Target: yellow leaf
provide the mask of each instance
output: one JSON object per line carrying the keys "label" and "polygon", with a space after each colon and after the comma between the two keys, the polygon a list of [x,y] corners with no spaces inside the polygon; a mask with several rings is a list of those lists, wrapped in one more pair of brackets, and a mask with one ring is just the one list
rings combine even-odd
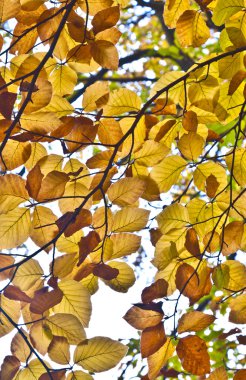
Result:
{"label": "yellow leaf", "polygon": [[190,311],[192,312],[185,313],[180,319],[178,325],[178,333],[181,333],[191,331],[199,331],[204,329],[214,322],[215,318],[213,315],[206,314],[199,311]]}
{"label": "yellow leaf", "polygon": [[116,213],[113,218],[112,231],[115,232],[130,232],[139,231],[143,229],[146,225],[148,221],[148,218],[150,211],[139,208],[133,207],[124,207],[123,209],[117,212]]}
{"label": "yellow leaf", "polygon": [[164,269],[160,271],[156,274],[155,279],[156,281],[160,279],[164,279],[168,283],[167,296],[169,296],[173,294],[176,289],[177,289],[175,280],[176,274],[177,271],[180,265],[180,262],[176,259],[177,260],[172,260]]}
{"label": "yellow leaf", "polygon": [[190,132],[187,134],[183,134],[177,144],[180,151],[185,158],[191,160],[196,160],[202,153],[205,143],[204,139],[198,134],[194,132]]}
{"label": "yellow leaf", "polygon": [[202,164],[198,165],[193,175],[194,177],[194,182],[196,186],[199,190],[205,191],[206,180],[207,180],[209,176],[213,175],[216,179],[216,180],[219,184],[216,193],[217,194],[224,190],[227,185],[227,175],[225,169],[220,165],[216,163],[210,161]]}
{"label": "yellow leaf", "polygon": [[156,352],[147,358],[148,366],[149,367],[148,376],[150,380],[155,380],[159,373],[161,369],[173,355],[175,348],[171,340],[171,338],[167,338],[167,339],[164,345]]}
{"label": "yellow leaf", "polygon": [[0,248],[14,248],[20,245],[26,241],[29,236],[31,227],[30,210],[25,208],[17,208],[5,214],[0,215]]}
{"label": "yellow leaf", "polygon": [[240,70],[244,70],[244,65],[243,60],[244,56],[241,52],[232,56],[229,56],[219,60],[218,64],[219,74],[220,78],[225,79],[230,79]]}
{"label": "yellow leaf", "polygon": [[126,354],[128,349],[126,346],[121,343],[105,337],[94,337],[83,342],[78,345],[74,353],[74,362],[82,366],[84,369],[95,372],[102,372],[110,369],[116,366],[120,361]]}
{"label": "yellow leaf", "polygon": [[143,180],[136,178],[128,178],[128,177],[119,180],[111,185],[108,190],[107,193],[110,201],[115,204],[121,207],[127,206],[135,203],[143,193],[146,187],[145,183]]}
{"label": "yellow leaf", "polygon": [[[41,377],[40,376],[46,373],[46,369],[39,359],[34,359],[28,363],[28,366],[19,372],[16,377],[15,380],[37,380]],[[44,362],[48,368],[49,367],[50,367],[48,363],[45,360]]]}
{"label": "yellow leaf", "polygon": [[82,340],[86,339],[86,335],[83,327],[79,320],[74,315],[70,314],[63,313],[59,313],[46,318],[45,323],[48,326],[51,331],[53,335],[67,338],[69,344],[71,344],[75,345],[82,341]]}
{"label": "yellow leaf", "polygon": [[18,0],[2,0],[0,6],[0,22],[3,23],[8,20],[16,16],[20,10],[20,1]]}
{"label": "yellow leaf", "polygon": [[78,252],[79,248],[78,244],[83,234],[82,230],[79,230],[72,235],[68,237],[65,237],[64,234],[61,236],[59,238],[56,243],[56,247],[60,252],[71,253]]}
{"label": "yellow leaf", "polygon": [[114,290],[122,293],[126,293],[131,286],[135,283],[136,278],[133,270],[127,263],[118,261],[111,261],[107,264],[111,267],[116,269],[120,272],[119,273],[116,278],[106,281],[108,280],[103,280],[104,283]]}
{"label": "yellow leaf", "polygon": [[129,255],[129,254],[137,252],[140,247],[141,239],[141,237],[137,235],[129,233],[119,233],[117,234],[112,234],[110,238],[110,239],[113,243],[113,253],[111,257],[113,259],[114,259]]}
{"label": "yellow leaf", "polygon": [[178,250],[177,252],[176,246],[173,242],[167,241],[165,240],[165,236],[162,236],[156,243],[154,259],[152,260],[152,264],[160,271],[166,268],[172,261],[176,259],[178,255]]}
{"label": "yellow leaf", "polygon": [[[83,200],[86,195],[88,195],[89,191],[84,185],[78,182],[75,181],[71,183],[69,182],[66,187],[63,196],[63,198],[59,200],[58,204],[61,211],[64,215],[67,212],[73,211],[78,207],[79,207]],[[89,205],[91,205],[91,201],[89,201]]]}
{"label": "yellow leaf", "polygon": [[229,304],[231,309],[229,316],[229,321],[233,323],[240,324],[245,324],[246,322],[246,294],[241,294],[232,299]]}
{"label": "yellow leaf", "polygon": [[217,368],[212,372],[208,378],[208,380],[227,380],[228,378],[226,370],[224,367],[220,367],[218,368]]}
{"label": "yellow leaf", "polygon": [[[31,354],[30,348],[29,347],[22,336],[21,336],[19,332],[16,333],[11,342],[11,353],[19,359],[20,361],[25,363],[30,356]],[[26,339],[30,342],[28,334],[21,328],[22,333],[25,335]]]}
{"label": "yellow leaf", "polygon": [[162,233],[165,234],[169,232],[170,230],[175,229],[182,229],[188,227],[189,223],[189,216],[188,209],[185,207],[179,204],[176,203],[167,207],[158,215],[156,219],[157,219],[158,225]]}
{"label": "yellow leaf", "polygon": [[43,325],[43,322],[39,321],[41,322],[36,322],[31,325],[30,332],[30,337],[32,344],[37,350],[41,355],[45,355],[47,353],[49,344],[50,344],[52,338],[51,334],[47,332],[47,328]]}
{"label": "yellow leaf", "polygon": [[[57,217],[51,210],[51,209],[41,206],[37,206],[34,210],[33,217],[33,228],[30,235],[31,239],[40,247],[41,247],[50,241],[55,237],[58,232],[58,229],[55,223],[56,219],[57,221]],[[45,249],[46,252],[49,252],[52,247],[53,246],[50,246]]]}
{"label": "yellow leaf", "polygon": [[128,112],[137,112],[140,110],[141,106],[141,100],[139,96],[134,92],[128,89],[122,88],[121,89],[111,92],[109,96],[109,100],[106,106],[103,107],[103,115],[106,116],[114,116],[122,114]]}
{"label": "yellow leaf", "polygon": [[145,141],[141,149],[134,153],[134,161],[139,165],[150,167],[155,165],[163,159],[168,154],[169,150],[164,144],[161,144],[155,141],[150,140],[146,140],[148,141]]}
{"label": "yellow leaf", "polygon": [[91,306],[90,295],[87,289],[79,282],[72,280],[63,280],[58,283],[59,288],[63,291],[63,298],[61,302],[53,308],[55,313],[62,313],[71,314],[77,317],[84,327],[88,327],[89,322],[91,314]]}
{"label": "yellow leaf", "polygon": [[41,111],[46,112],[47,112],[51,113],[59,118],[71,114],[75,111],[74,107],[72,106],[66,98],[59,95],[54,94],[51,99],[50,103]]}
{"label": "yellow leaf", "polygon": [[69,344],[66,338],[59,336],[54,336],[49,346],[48,350],[48,354],[51,360],[59,364],[68,364],[70,360]]}
{"label": "yellow leaf", "polygon": [[[8,316],[16,323],[18,323],[20,316],[20,302],[8,299],[3,295],[1,293],[0,297],[1,307]],[[7,334],[13,330],[14,328],[13,324],[5,317],[3,313],[1,313],[0,335],[0,337],[1,337]]]}
{"label": "yellow leaf", "polygon": [[244,186],[246,185],[246,149],[244,148],[237,148],[234,154],[234,158],[233,155],[233,151],[228,152],[232,154],[230,154],[226,156],[226,162],[228,166],[228,167],[236,181],[237,181],[239,185]]}
{"label": "yellow leaf", "polygon": [[20,118],[22,128],[27,131],[38,132],[36,133],[45,134],[52,132],[56,129],[61,125],[61,120],[52,112],[43,112],[39,111],[33,113],[29,115],[22,115],[21,120]]}
{"label": "yellow leaf", "polygon": [[202,13],[194,10],[187,10],[180,16],[177,22],[176,29],[177,36],[180,43],[182,47],[187,47],[189,46],[198,47],[205,43],[210,36],[210,31],[205,22]]}
{"label": "yellow leaf", "polygon": [[27,161],[25,163],[25,167],[29,170],[31,170],[36,164],[40,159],[47,155],[47,152],[45,148],[42,144],[38,143],[32,142],[31,147],[31,154]]}
{"label": "yellow leaf", "polygon": [[8,174],[0,177],[0,214],[5,214],[15,208],[20,204],[24,202],[29,199],[29,197],[25,187],[25,180],[19,176],[14,174]]}
{"label": "yellow leaf", "polygon": [[[37,111],[44,107],[48,105],[51,99],[52,95],[52,87],[51,83],[47,80],[43,79],[38,79],[36,83],[37,89],[38,90],[32,93],[31,101],[26,105],[24,113],[27,115]],[[22,101],[24,101],[26,96],[27,95],[23,95]]]}
{"label": "yellow leaf", "polygon": [[29,259],[29,260],[19,266],[17,271],[13,280],[13,284],[17,286],[23,291],[29,290],[40,278],[43,274],[43,271],[40,265],[37,260],[31,259]]}
{"label": "yellow leaf", "polygon": [[236,260],[227,260],[223,265],[222,263],[222,267],[224,266],[229,267],[229,279],[228,284],[226,284],[225,288],[232,292],[240,291],[241,290],[245,287],[246,279],[246,268],[244,264]]}
{"label": "yellow leaf", "polygon": [[73,371],[73,372],[68,374],[67,380],[93,380],[93,377],[89,374],[82,371]]}
{"label": "yellow leaf", "polygon": [[[85,112],[90,112],[95,110],[99,108],[106,103],[107,99],[107,97],[106,96],[109,92],[109,86],[107,82],[96,82],[90,86],[86,89],[84,94],[83,97],[82,107],[83,107]],[[105,103],[100,104],[100,99],[104,99],[105,96],[106,98],[106,99]]]}
{"label": "yellow leaf", "polygon": [[186,10],[190,8],[190,1],[188,0],[168,0],[165,2],[164,13],[164,20],[166,25],[170,28],[175,28],[178,19]]}
{"label": "yellow leaf", "polygon": [[50,76],[49,75],[49,79],[53,87],[53,90],[55,94],[60,96],[62,97],[65,95],[69,95],[73,93],[75,85],[76,85],[77,81],[77,73],[72,69],[68,66],[64,65],[58,65],[52,72]]}
{"label": "yellow leaf", "polygon": [[218,0],[214,9],[213,15],[212,19],[215,24],[219,26],[223,24],[228,18],[239,11],[246,6],[245,0],[227,0],[226,2],[223,0]]}
{"label": "yellow leaf", "polygon": [[[168,95],[166,91],[162,92],[158,99],[166,99],[167,95],[168,96],[168,100],[173,102],[173,103],[177,104],[179,103],[180,95],[184,88],[183,81],[179,81],[180,78],[184,75],[184,71],[171,71],[173,72],[168,72],[161,76],[160,78],[155,84],[151,90],[150,95],[150,97],[154,96],[157,92],[162,90],[165,88],[169,89],[168,90]],[[180,82],[175,85],[174,86],[175,81],[176,81]],[[168,88],[170,85],[170,89]]]}
{"label": "yellow leaf", "polygon": [[185,169],[187,165],[187,161],[182,158],[183,157],[177,156],[169,156],[165,158],[160,162],[160,163],[154,166],[150,173],[150,177],[156,182],[159,188],[160,192],[167,192],[177,181],[179,177],[181,172]]}
{"label": "yellow leaf", "polygon": [[58,277],[60,279],[66,277],[71,273],[74,268],[76,263],[78,262],[78,254],[76,253],[72,253],[68,254],[55,258],[54,263],[54,269],[53,267],[54,276]]}
{"label": "yellow leaf", "polygon": [[2,171],[11,170],[16,168],[22,165],[27,161],[30,156],[31,152],[31,144],[28,142],[20,143],[17,141],[12,140],[8,140],[7,144],[5,146],[0,159],[0,168]]}

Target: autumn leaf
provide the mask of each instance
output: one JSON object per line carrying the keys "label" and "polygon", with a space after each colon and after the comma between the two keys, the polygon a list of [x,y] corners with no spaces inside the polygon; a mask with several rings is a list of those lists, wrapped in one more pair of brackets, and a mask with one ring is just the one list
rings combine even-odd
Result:
{"label": "autumn leaf", "polygon": [[210,361],[205,341],[197,336],[193,336],[191,335],[180,339],[176,349],[178,357],[180,358],[182,365],[184,369],[192,374],[197,375],[203,375],[210,372]]}
{"label": "autumn leaf", "polygon": [[161,307],[162,303],[157,304],[153,303],[148,303],[150,304],[137,304],[130,309],[128,311],[125,315],[124,318],[130,325],[137,329],[138,329],[142,330],[146,328],[155,326],[160,323],[162,319],[164,314]]}
{"label": "autumn leaf", "polygon": [[180,319],[178,325],[178,332],[181,333],[191,331],[199,331],[204,329],[214,322],[215,318],[213,315],[206,314],[199,311],[191,311],[191,312],[184,314]]}

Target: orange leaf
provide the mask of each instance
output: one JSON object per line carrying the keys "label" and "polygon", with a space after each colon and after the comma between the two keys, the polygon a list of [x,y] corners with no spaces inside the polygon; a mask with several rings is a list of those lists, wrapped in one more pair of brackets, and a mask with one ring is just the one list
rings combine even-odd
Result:
{"label": "orange leaf", "polygon": [[8,266],[13,264],[15,260],[13,260],[15,259],[11,256],[0,254],[0,280],[5,280],[9,278],[10,278],[13,268],[8,269],[4,270],[3,269]]}
{"label": "orange leaf", "polygon": [[161,298],[165,297],[167,295],[167,291],[168,285],[167,281],[163,279],[160,279],[148,287],[145,287],[143,291],[141,296],[143,303],[149,303],[153,301],[154,299]]}
{"label": "orange leaf", "polygon": [[246,369],[240,369],[242,370],[237,371],[233,379],[234,380],[245,380],[246,374]]}
{"label": "orange leaf", "polygon": [[98,233],[94,231],[90,231],[88,235],[84,237],[82,237],[79,243],[79,257],[78,266],[83,263],[83,262],[89,253],[91,253],[98,245],[101,240],[100,237]]}
{"label": "orange leaf", "polygon": [[167,339],[166,337],[163,323],[162,322],[158,324],[158,325],[144,329],[141,336],[141,353],[143,358],[147,357],[153,354],[165,343]]}
{"label": "orange leaf", "polygon": [[204,265],[198,274],[193,267],[185,263],[178,267],[176,274],[176,285],[178,289],[184,296],[188,297],[190,301],[190,305],[192,305],[205,295],[209,294],[212,286],[211,279],[210,280],[211,269]]}
{"label": "orange leaf", "polygon": [[96,34],[106,29],[108,29],[112,27],[116,24],[119,19],[120,14],[119,10],[119,6],[115,6],[113,7],[107,8],[97,12],[92,21],[93,31]]}
{"label": "orange leaf", "polygon": [[102,40],[97,40],[91,44],[91,53],[94,60],[104,68],[106,68],[112,70],[117,70],[119,62],[119,58],[117,50],[113,43],[108,41]]}
{"label": "orange leaf", "polygon": [[206,183],[205,188],[206,186],[206,192],[208,196],[208,197],[213,198],[215,195],[217,191],[220,184],[219,183],[216,178],[213,174],[210,174],[206,179]]}
{"label": "orange leaf", "polygon": [[187,230],[186,236],[185,247],[193,256],[197,257],[197,256],[199,257],[201,253],[200,250],[198,239],[196,232],[194,228],[191,228]]}
{"label": "orange leaf", "polygon": [[180,339],[176,349],[178,357],[180,358],[183,368],[187,371],[194,375],[200,375],[198,376],[204,375],[210,372],[210,359],[207,350],[206,342],[197,336],[188,336]]}
{"label": "orange leaf", "polygon": [[221,239],[223,244],[222,247],[222,254],[226,256],[231,254],[235,252],[239,249],[240,249],[241,242],[244,230],[244,222],[238,221],[234,221],[226,225],[226,226],[221,234]]}

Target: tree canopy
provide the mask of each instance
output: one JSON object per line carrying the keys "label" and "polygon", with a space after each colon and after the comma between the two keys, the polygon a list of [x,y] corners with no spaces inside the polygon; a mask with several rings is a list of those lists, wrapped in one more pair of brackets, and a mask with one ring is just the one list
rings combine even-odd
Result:
{"label": "tree canopy", "polygon": [[[143,380],[174,378],[186,379],[241,380],[246,378],[242,348],[246,343],[242,328],[246,320],[246,274],[245,265],[246,237],[246,148],[245,103],[246,0],[0,0],[0,171],[0,278],[1,282],[0,307],[0,337],[14,332],[10,345],[11,355],[7,355],[2,362],[0,380],[96,380],[96,373],[108,370],[123,362],[119,379],[126,378],[129,368],[134,372],[140,353],[147,361],[136,376]],[[146,252],[146,259],[156,270],[155,277],[125,314],[124,320],[142,333],[140,341],[121,342],[104,336],[87,337],[86,332],[93,309],[93,294],[99,290],[101,281],[114,291],[126,293],[135,282],[137,265],[141,266],[142,254],[146,249],[142,237],[151,241],[154,254]],[[147,276],[140,269],[139,276]]]}

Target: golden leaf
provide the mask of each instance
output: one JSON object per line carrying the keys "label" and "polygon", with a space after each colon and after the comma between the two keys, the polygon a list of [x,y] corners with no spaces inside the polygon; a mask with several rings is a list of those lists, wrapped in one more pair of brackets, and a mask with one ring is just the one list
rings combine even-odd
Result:
{"label": "golden leaf", "polygon": [[8,174],[0,177],[0,214],[5,214],[12,210],[22,203],[29,199],[29,197],[25,187],[25,180],[19,176],[14,174]]}
{"label": "golden leaf", "polygon": [[168,360],[172,357],[175,350],[175,346],[173,344],[171,340],[171,338],[167,338],[167,339],[163,346],[156,352],[147,358],[148,366],[149,367],[148,376],[150,380],[155,380],[159,373],[162,367],[164,367]]}
{"label": "golden leaf", "polygon": [[0,215],[0,248],[6,248],[8,249],[16,247],[20,245],[26,241],[30,234],[31,224],[30,214],[30,210],[26,208],[17,208],[12,210],[5,214]]}
{"label": "golden leaf", "polygon": [[201,46],[204,42],[205,43],[210,36],[210,31],[205,22],[202,13],[194,10],[187,10],[178,18],[176,28],[177,36],[182,47],[194,46],[195,47]]}
{"label": "golden leaf", "polygon": [[54,336],[48,348],[48,354],[51,360],[59,364],[68,364],[70,360],[69,344],[66,338],[59,336]]}
{"label": "golden leaf", "polygon": [[95,372],[102,372],[110,369],[117,365],[120,361],[126,354],[128,349],[126,346],[121,343],[105,337],[94,337],[83,342],[79,344],[75,350],[74,355],[74,362],[82,366],[84,369]]}
{"label": "golden leaf", "polygon": [[123,209],[117,212],[116,213],[113,218],[112,231],[113,232],[132,232],[142,230],[146,225],[147,224],[150,211],[139,208],[133,207],[124,207]]}
{"label": "golden leaf", "polygon": [[51,331],[53,335],[67,338],[69,344],[77,344],[83,340],[86,339],[86,335],[83,327],[78,318],[71,314],[63,313],[58,313],[46,318],[45,323],[45,325],[47,325]]}
{"label": "golden leaf", "polygon": [[141,100],[136,93],[130,90],[123,88],[121,88],[110,93],[109,98],[107,105],[103,107],[103,112],[104,116],[113,116],[122,114],[128,112],[132,111],[133,112],[137,112],[140,110],[141,106]]}
{"label": "golden leaf", "polygon": [[135,203],[143,193],[146,187],[145,183],[143,180],[136,178],[123,178],[112,184],[107,191],[109,199],[111,202],[121,207],[127,206]]}

